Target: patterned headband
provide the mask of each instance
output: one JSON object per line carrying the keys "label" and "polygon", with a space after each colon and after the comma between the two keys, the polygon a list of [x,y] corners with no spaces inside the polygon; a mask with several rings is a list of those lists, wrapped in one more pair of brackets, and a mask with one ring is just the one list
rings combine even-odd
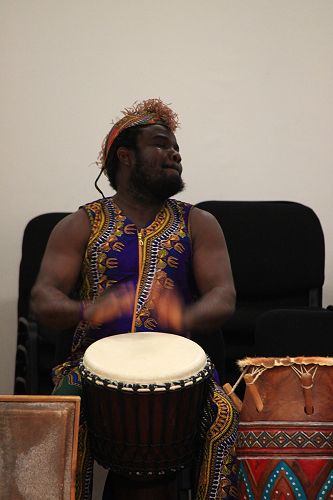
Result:
{"label": "patterned headband", "polygon": [[102,148],[98,158],[98,163],[103,170],[105,167],[108,155],[115,140],[125,129],[136,126],[150,125],[158,123],[164,123],[173,133],[179,125],[178,116],[166,105],[159,99],[149,99],[143,101],[140,103],[135,103],[131,108],[127,108],[121,113],[124,115],[120,120],[115,123],[103,141]]}

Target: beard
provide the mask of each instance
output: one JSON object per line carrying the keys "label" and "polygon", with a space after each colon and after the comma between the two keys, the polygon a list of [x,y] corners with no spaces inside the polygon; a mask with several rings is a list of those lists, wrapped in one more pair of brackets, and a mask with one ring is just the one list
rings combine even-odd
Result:
{"label": "beard", "polygon": [[136,153],[135,163],[129,180],[130,188],[136,193],[138,197],[148,199],[153,201],[162,202],[180,192],[184,189],[185,185],[180,175],[176,173],[170,176],[166,170],[161,169],[159,173],[154,176],[147,173],[143,162],[139,153]]}

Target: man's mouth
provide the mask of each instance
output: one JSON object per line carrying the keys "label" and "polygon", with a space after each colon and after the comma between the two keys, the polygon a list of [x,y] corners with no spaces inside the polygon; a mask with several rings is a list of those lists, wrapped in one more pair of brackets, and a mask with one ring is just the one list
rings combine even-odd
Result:
{"label": "man's mouth", "polygon": [[163,168],[172,170],[176,171],[180,176],[182,172],[182,166],[179,164],[166,164],[168,165],[164,165]]}

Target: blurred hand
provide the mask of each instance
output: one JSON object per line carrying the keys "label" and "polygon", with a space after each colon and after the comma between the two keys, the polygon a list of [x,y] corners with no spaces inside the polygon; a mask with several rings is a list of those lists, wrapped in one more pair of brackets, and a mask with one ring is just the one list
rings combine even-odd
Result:
{"label": "blurred hand", "polygon": [[85,320],[95,327],[111,321],[129,313],[133,313],[135,297],[135,290],[132,284],[124,284],[109,289],[94,302],[86,306],[85,311]]}
{"label": "blurred hand", "polygon": [[181,334],[181,335],[185,334],[184,329],[184,303],[179,293],[174,290],[160,288],[155,287],[152,294],[154,302],[156,314],[156,318],[163,331]]}

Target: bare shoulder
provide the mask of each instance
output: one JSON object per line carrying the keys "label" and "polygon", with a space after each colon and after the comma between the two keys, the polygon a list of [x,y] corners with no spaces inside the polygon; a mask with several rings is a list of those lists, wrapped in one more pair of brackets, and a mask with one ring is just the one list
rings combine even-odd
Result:
{"label": "bare shoulder", "polygon": [[87,243],[89,239],[91,229],[90,226],[90,222],[85,210],[81,208],[76,212],[68,215],[61,220],[54,228],[50,236],[49,245],[55,245],[65,243],[68,245],[71,241],[74,244],[82,245]]}
{"label": "bare shoulder", "polygon": [[191,209],[190,214],[190,220],[192,224],[198,222],[198,223],[202,223],[212,221],[218,222],[217,221],[214,215],[213,215],[209,212],[201,209],[197,207],[193,206]]}
{"label": "bare shoulder", "polygon": [[66,294],[72,290],[77,280],[80,270],[83,257],[90,234],[90,223],[88,217],[83,209],[79,209],[78,211],[63,218],[54,228],[49,238],[45,252],[42,260],[39,274],[34,289],[34,298],[38,297],[40,293],[44,293],[47,288],[56,289]]}
{"label": "bare shoulder", "polygon": [[196,207],[192,207],[189,218],[189,222],[192,236],[193,240],[210,237],[211,238],[220,238],[224,239],[223,232],[221,227],[215,216],[208,212],[204,210],[200,209]]}

